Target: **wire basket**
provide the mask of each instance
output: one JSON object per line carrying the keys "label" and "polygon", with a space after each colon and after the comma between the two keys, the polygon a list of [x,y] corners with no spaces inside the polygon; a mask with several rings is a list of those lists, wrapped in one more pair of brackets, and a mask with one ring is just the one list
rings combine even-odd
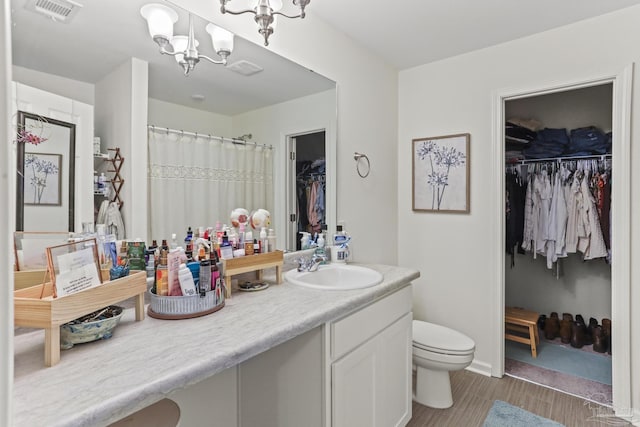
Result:
{"label": "wire basket", "polygon": [[217,311],[224,307],[224,291],[221,289],[208,291],[203,298],[199,294],[192,296],[158,296],[149,289],[150,300],[150,304],[148,308],[148,313],[150,317],[169,320],[176,319],[183,319],[203,316]]}

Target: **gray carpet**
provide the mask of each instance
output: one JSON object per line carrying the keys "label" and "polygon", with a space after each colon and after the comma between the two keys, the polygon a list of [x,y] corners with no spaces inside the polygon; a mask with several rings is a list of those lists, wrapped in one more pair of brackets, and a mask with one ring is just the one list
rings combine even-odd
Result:
{"label": "gray carpet", "polygon": [[530,427],[534,426],[539,427],[563,427],[563,425],[556,422],[532,413],[503,401],[495,400],[487,416],[482,427]]}
{"label": "gray carpet", "polygon": [[548,369],[568,374],[609,385],[612,385],[612,376],[611,369],[612,367],[611,358],[601,354],[584,351],[551,343],[541,339],[537,349],[537,358],[532,357],[529,345],[508,341],[505,342],[505,357]]}

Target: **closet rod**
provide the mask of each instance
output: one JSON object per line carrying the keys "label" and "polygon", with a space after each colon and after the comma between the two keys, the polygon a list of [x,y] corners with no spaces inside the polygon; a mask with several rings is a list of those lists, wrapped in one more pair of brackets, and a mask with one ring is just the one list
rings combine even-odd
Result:
{"label": "closet rod", "polygon": [[580,156],[554,157],[550,158],[534,159],[526,159],[522,160],[506,161],[507,165],[512,165],[532,163],[557,161],[558,162],[568,160],[604,160],[613,156],[610,154],[604,154],[602,155]]}
{"label": "closet rod", "polygon": [[191,136],[196,137],[206,137],[213,140],[217,140],[223,142],[230,142],[234,144],[241,145],[248,145],[261,146],[272,150],[274,146],[255,142],[247,141],[241,139],[233,138],[229,138],[211,135],[174,129],[152,125],[147,125],[148,129],[155,131]]}

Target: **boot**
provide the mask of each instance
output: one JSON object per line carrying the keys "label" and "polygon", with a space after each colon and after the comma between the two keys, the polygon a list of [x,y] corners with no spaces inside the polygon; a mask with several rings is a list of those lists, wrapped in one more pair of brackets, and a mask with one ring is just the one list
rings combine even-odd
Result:
{"label": "boot", "polygon": [[605,342],[607,349],[607,353],[611,355],[611,320],[603,317],[602,322],[602,326],[603,334],[605,338]]}
{"label": "boot", "polygon": [[586,321],[585,323],[583,316],[581,314],[577,314],[575,317],[575,321],[586,325]]}
{"label": "boot", "polygon": [[572,323],[571,346],[575,348],[582,348],[584,344],[584,338],[586,331],[586,325],[580,321],[576,321]]}
{"label": "boot", "polygon": [[543,314],[541,315],[540,315],[537,321],[537,325],[539,330],[544,331],[545,328],[546,316],[547,315]]}
{"label": "boot", "polygon": [[604,334],[601,326],[598,325],[592,328],[593,350],[600,353],[604,353],[607,349],[606,346]]}
{"label": "boot", "polygon": [[574,321],[573,316],[569,313],[563,313],[563,320],[570,321],[568,322],[572,322]]}
{"label": "boot", "polygon": [[585,345],[589,345],[593,344],[593,338],[592,340],[593,331],[592,331],[594,327],[598,325],[598,323],[596,319],[592,317],[591,317],[589,321],[589,323],[586,328],[585,343]]}
{"label": "boot", "polygon": [[567,344],[571,342],[572,325],[573,323],[574,322],[564,319],[560,322],[560,334],[561,342],[565,344]]}
{"label": "boot", "polygon": [[544,333],[547,340],[554,340],[558,336],[560,327],[559,320],[557,313],[553,312],[550,317],[546,320],[545,325]]}

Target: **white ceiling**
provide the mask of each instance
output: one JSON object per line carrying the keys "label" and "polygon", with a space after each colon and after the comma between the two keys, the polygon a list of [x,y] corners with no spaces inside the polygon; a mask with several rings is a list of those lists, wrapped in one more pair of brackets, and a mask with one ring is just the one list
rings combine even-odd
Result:
{"label": "white ceiling", "polygon": [[[230,63],[245,59],[262,66],[265,71],[252,77],[244,77],[219,66],[202,61],[186,79],[172,57],[158,54],[158,48],[148,35],[145,22],[139,15],[139,7],[153,0],[78,0],[85,5],[69,24],[57,23],[27,10],[23,6],[30,0],[12,0],[12,44],[14,64],[94,84],[128,58],[134,56],[149,62],[149,93],[151,97],[222,114],[232,115],[322,91],[335,86],[333,82],[283,58],[264,48],[236,36],[236,48],[229,59]],[[640,0],[405,0],[394,2],[363,0],[312,0],[306,11],[326,21],[398,69],[408,68],[504,42],[640,3]],[[209,37],[203,30],[205,23],[195,16],[196,37],[200,40],[200,53],[214,57]],[[178,10],[180,17],[174,33],[186,33],[188,20],[186,12]],[[190,97],[195,94],[206,96],[204,101],[195,101]],[[236,0],[238,7],[248,0]],[[285,20],[278,25],[287,25]]]}
{"label": "white ceiling", "polygon": [[[227,115],[233,115],[334,88],[335,83],[240,37],[235,37],[235,50],[229,58],[229,64],[245,59],[262,67],[264,71],[249,77],[232,72],[220,65],[215,65],[202,60],[187,78],[172,56],[158,54],[158,47],[149,37],[146,22],[139,13],[140,7],[155,0],[76,0],[84,5],[69,23],[60,23],[26,9],[25,5],[31,0],[12,0],[12,47],[13,63],[20,66],[85,82],[95,84],[130,57],[136,57],[149,62],[149,97]],[[209,35],[204,31],[205,23],[200,17],[194,17],[194,24],[201,54],[217,59]],[[174,34],[188,34],[188,14],[172,5],[180,16],[174,28]],[[205,96],[203,102],[192,99],[194,94]]]}
{"label": "white ceiling", "polygon": [[640,0],[423,0],[376,1],[368,0],[313,0],[307,7],[308,14],[316,15],[351,37],[398,69],[408,68],[505,42],[634,5],[640,4]]}

